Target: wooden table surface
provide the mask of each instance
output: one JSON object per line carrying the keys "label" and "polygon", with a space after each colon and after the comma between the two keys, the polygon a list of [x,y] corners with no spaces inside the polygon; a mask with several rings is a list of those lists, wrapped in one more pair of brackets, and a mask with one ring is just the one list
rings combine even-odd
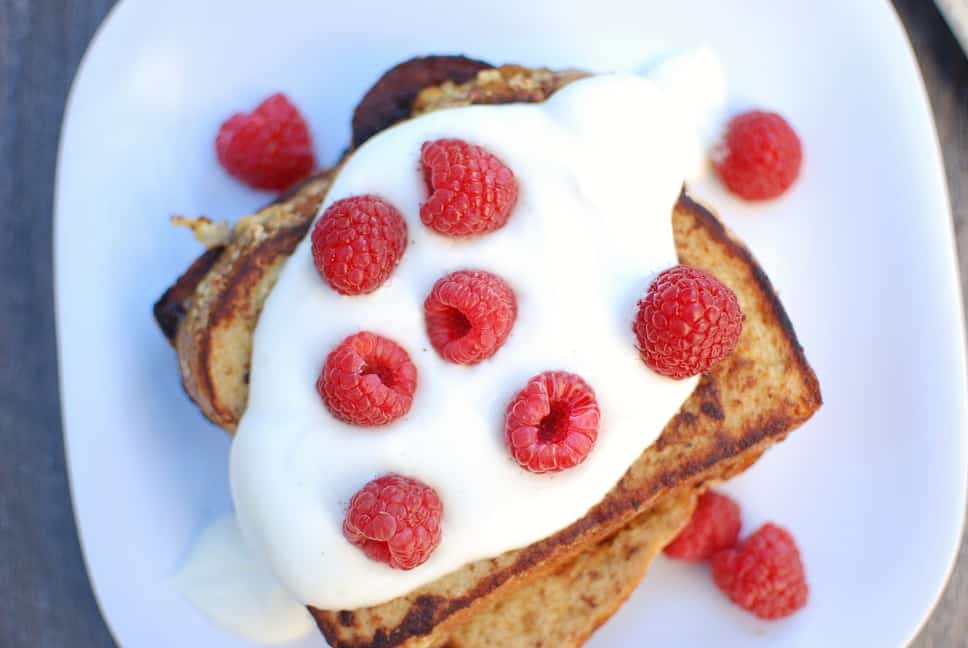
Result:
{"label": "wooden table surface", "polygon": [[[0,206],[0,307],[0,503],[0,646],[10,648],[114,645],[93,599],[79,550],[69,496],[60,426],[54,335],[51,262],[52,190],[58,132],[67,91],[83,51],[114,0],[0,0]],[[968,277],[968,61],[930,0],[896,0],[896,4],[916,50],[934,110],[945,159],[959,249],[963,291]],[[913,645],[919,648],[968,646],[968,541],[964,542],[954,574],[936,610]]]}

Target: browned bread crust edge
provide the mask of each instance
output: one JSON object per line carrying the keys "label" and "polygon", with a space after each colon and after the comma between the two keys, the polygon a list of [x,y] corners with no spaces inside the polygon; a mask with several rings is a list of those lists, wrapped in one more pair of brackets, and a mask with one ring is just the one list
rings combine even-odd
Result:
{"label": "browned bread crust edge", "polygon": [[491,645],[512,648],[533,648],[539,644],[564,648],[580,646],[622,606],[644,577],[651,562],[688,521],[695,506],[696,493],[687,489],[670,493],[615,534],[591,547],[584,548],[579,555],[555,567],[542,578],[533,581],[476,614],[452,632],[440,648],[484,648]]}
{"label": "browned bread crust edge", "polygon": [[421,90],[447,82],[463,83],[472,79],[481,71],[492,68],[492,64],[462,56],[444,56],[434,55],[411,59],[398,64],[384,73],[359,102],[354,112],[352,122],[352,144],[355,149],[368,139],[388,126],[411,116],[414,101]]}

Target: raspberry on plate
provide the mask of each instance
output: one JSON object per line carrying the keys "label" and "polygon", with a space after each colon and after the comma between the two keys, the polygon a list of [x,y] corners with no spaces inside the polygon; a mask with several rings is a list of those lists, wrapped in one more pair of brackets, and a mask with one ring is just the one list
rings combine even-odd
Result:
{"label": "raspberry on plate", "polygon": [[406,350],[390,339],[365,331],[347,337],[329,353],[317,381],[317,390],[330,412],[337,418],[349,423],[364,426],[376,426],[390,423],[405,415],[410,409],[417,382],[417,371]]}
{"label": "raspberry on plate", "polygon": [[315,158],[312,139],[306,122],[298,110],[283,93],[276,93],[265,100],[251,113],[239,113],[232,116],[222,124],[215,142],[218,159],[227,172],[253,188],[277,191],[282,191],[308,176],[315,166]]}
{"label": "raspberry on plate", "polygon": [[767,523],[736,547],[722,551],[714,555],[711,562],[712,574],[717,587],[727,595],[734,603],[762,619],[778,619],[788,616],[806,605],[808,594],[808,587],[799,551],[791,534],[775,524]]}
{"label": "raspberry on plate", "polygon": [[350,543],[361,548],[370,559],[388,564],[392,568],[410,570],[426,561],[441,541],[440,521],[443,508],[440,498],[434,489],[414,479],[393,474],[380,477],[368,483],[352,497],[343,524],[343,535]]}
{"label": "raspberry on plate", "polygon": [[600,419],[600,411],[594,391],[580,376],[562,371],[549,371],[534,376],[509,404],[506,412],[505,431],[506,443],[517,464],[534,473],[555,472],[576,466],[586,459],[597,439]]}
{"label": "raspberry on plate", "polygon": [[735,293],[712,275],[701,270],[679,265],[661,272],[650,286],[644,299],[640,301],[633,327],[641,355],[646,365],[662,375],[679,379],[704,373],[733,351],[742,332],[743,318]]}
{"label": "raspberry on plate", "polygon": [[441,357],[450,362],[468,365],[476,364],[494,355],[506,340],[515,322],[517,309],[515,296],[509,285],[501,278],[491,273],[482,271],[458,271],[445,276],[436,282],[424,303],[424,310],[427,331],[431,344]]}
{"label": "raspberry on plate", "polygon": [[483,234],[495,231],[505,224],[517,200],[518,188],[514,174],[505,164],[484,148],[458,139],[440,139],[423,143],[421,150],[421,166],[429,197],[420,209],[420,216],[423,223],[438,233],[446,236],[461,237]]}
{"label": "raspberry on plate", "polygon": [[780,195],[791,186],[798,176],[802,160],[802,151],[800,139],[786,120],[776,112],[752,111],[735,116],[728,124],[724,138],[712,153],[713,162],[719,176],[730,191],[749,201],[772,199]]}
{"label": "raspberry on plate", "polygon": [[696,508],[689,521],[674,540],[664,548],[664,552],[668,557],[694,562],[701,562],[707,560],[720,550],[733,547],[737,542],[741,525],[740,509],[736,502],[727,496],[710,490],[704,493],[699,497]]}
{"label": "raspberry on plate", "polygon": [[393,205],[375,195],[361,195],[338,200],[329,206],[315,225],[311,235],[312,253],[316,268],[333,289],[344,295],[357,295],[372,292],[385,282],[401,259],[407,244],[407,225],[401,214]]}

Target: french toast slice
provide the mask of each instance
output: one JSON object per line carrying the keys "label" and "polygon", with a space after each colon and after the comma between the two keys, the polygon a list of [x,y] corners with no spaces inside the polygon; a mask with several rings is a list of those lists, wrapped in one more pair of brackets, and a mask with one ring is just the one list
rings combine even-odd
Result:
{"label": "french toast slice", "polygon": [[258,315],[285,261],[308,230],[309,225],[328,189],[335,171],[322,173],[303,184],[289,197],[276,202],[254,214],[239,219],[224,245],[213,247],[199,257],[154,306],[155,317],[165,335],[176,347],[184,389],[208,419],[232,433],[245,408],[248,392],[248,376],[252,346],[252,335]]}
{"label": "french toast slice", "polygon": [[696,495],[688,490],[667,495],[654,507],[631,522],[611,537],[583,550],[579,555],[472,617],[440,644],[439,648],[538,648],[545,646],[573,648],[581,645],[618,610],[642,579],[655,556],[671,541],[688,520],[695,506]]}
{"label": "french toast slice", "polygon": [[[459,626],[498,601],[508,601],[516,589],[528,586],[653,508],[670,492],[698,488],[709,481],[725,479],[753,463],[768,446],[782,439],[820,406],[819,385],[799,346],[791,326],[765,274],[745,248],[733,238],[709,211],[683,194],[672,215],[677,249],[681,262],[711,271],[736,292],[747,319],[737,350],[705,377],[653,446],[643,453],[605,499],[574,524],[533,545],[467,566],[408,595],[369,609],[335,611],[311,610],[328,641],[338,647],[433,645],[446,639]],[[187,391],[213,421],[231,431],[244,408],[251,334],[263,301],[285,256],[305,230],[325,190],[326,178],[319,178],[282,204],[268,208],[293,220],[278,231],[303,230],[280,244],[271,232],[274,217],[262,212],[237,227],[223,254],[201,281],[192,296],[179,302],[188,312],[176,328],[175,341]],[[508,66],[480,71],[475,79],[464,84],[446,83],[418,94],[413,105],[414,113],[475,102],[538,101],[578,75]]]}

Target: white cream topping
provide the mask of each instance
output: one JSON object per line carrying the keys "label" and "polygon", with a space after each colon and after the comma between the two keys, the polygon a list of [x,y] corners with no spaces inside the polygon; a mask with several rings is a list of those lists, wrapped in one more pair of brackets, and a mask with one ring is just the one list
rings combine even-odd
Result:
{"label": "white cream topping", "polygon": [[693,125],[702,145],[697,151],[699,155],[693,173],[698,176],[706,165],[706,152],[716,144],[725,121],[726,85],[725,71],[716,53],[707,45],[663,57],[649,68],[647,74],[677,106],[677,110]]}
{"label": "white cream topping", "polygon": [[[245,541],[295,599],[325,609],[350,609],[383,603],[474,561],[533,543],[579,519],[611,489],[635,458],[652,443],[695,386],[696,380],[672,381],[654,374],[639,358],[631,328],[636,305],[656,273],[676,263],[670,214],[684,180],[701,171],[703,157],[699,137],[726,101],[722,69],[714,54],[704,48],[665,60],[651,69],[652,79],[623,74],[603,75],[572,83],[541,104],[464,107],[433,113],[383,131],[357,150],[339,174],[320,211],[339,198],[375,192],[396,206],[409,224],[409,245],[391,279],[370,296],[338,296],[316,273],[307,236],[288,261],[265,306],[255,334],[249,403],[232,446],[231,491]],[[420,144],[441,137],[457,137],[486,147],[511,167],[519,182],[520,198],[505,228],[470,241],[441,238],[419,222],[419,207],[427,195],[419,170]],[[503,416],[508,401],[535,373],[558,368],[579,374],[595,389],[603,415],[599,438],[585,464],[558,474],[533,475],[512,462],[503,442]],[[341,424],[328,413],[314,387],[326,354],[347,335],[365,329],[392,338],[408,350],[420,376],[412,408],[403,419],[380,429]],[[368,481],[386,473],[409,475],[435,487],[444,503],[442,542],[426,563],[408,572],[371,561],[342,537],[341,526],[349,498]],[[493,358],[472,368],[441,361],[426,339],[421,303],[438,277],[458,269],[484,269],[502,276],[515,289],[520,313],[509,339]],[[189,596],[209,614],[225,627],[234,613],[242,630],[257,617],[216,597]],[[302,618],[292,614],[292,637],[305,630]],[[267,592],[279,586],[263,581]]]}
{"label": "white cream topping", "polygon": [[175,586],[195,607],[201,611],[216,625],[252,641],[263,643],[283,643],[305,636],[313,628],[313,621],[307,609],[277,582],[266,563],[252,554],[242,537],[234,515],[227,515],[220,518],[202,534],[185,563],[174,579]]}

